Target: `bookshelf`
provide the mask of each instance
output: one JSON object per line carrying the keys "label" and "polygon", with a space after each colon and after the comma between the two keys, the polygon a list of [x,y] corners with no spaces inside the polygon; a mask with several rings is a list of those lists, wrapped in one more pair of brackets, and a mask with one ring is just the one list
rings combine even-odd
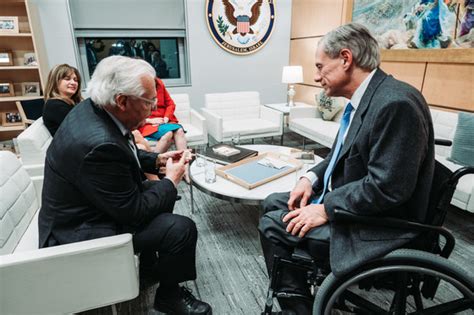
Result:
{"label": "bookshelf", "polygon": [[[13,28],[6,26],[0,22],[0,141],[11,139],[19,134],[25,127],[25,117],[21,114],[22,120],[21,124],[15,123],[11,124],[7,121],[5,113],[20,113],[24,112],[19,107],[19,102],[43,97],[37,94],[42,94],[44,84],[35,42],[35,33],[31,23],[30,14],[28,6],[28,0],[1,0],[0,11],[0,18],[14,21]],[[29,63],[26,61],[32,61],[32,55],[35,62]]]}

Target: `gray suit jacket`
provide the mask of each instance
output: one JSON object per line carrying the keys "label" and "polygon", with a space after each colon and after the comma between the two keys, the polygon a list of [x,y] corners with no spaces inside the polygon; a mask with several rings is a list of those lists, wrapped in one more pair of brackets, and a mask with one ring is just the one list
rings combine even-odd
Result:
{"label": "gray suit jacket", "polygon": [[[332,271],[337,275],[357,267],[368,260],[381,256],[408,242],[417,235],[411,232],[391,229],[341,223],[334,218],[334,209],[341,209],[361,215],[402,218],[423,222],[426,216],[432,179],[434,170],[434,133],[428,106],[419,91],[407,84],[398,81],[378,68],[369,85],[353,118],[341,152],[332,175],[332,191],[328,192],[324,199],[324,204],[331,226],[330,259]],[[322,179],[332,155],[332,150],[325,160],[310,170]],[[323,188],[321,179],[313,189],[317,192]]]}

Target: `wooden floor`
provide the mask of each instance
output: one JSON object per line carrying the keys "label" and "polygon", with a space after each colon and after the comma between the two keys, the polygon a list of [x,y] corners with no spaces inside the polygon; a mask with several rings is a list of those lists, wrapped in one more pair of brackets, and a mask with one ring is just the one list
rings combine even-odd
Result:
{"label": "wooden floor", "polygon": [[[198,277],[195,283],[191,282],[186,284],[201,299],[211,304],[214,315],[229,314],[260,314],[263,308],[264,299],[268,285],[268,280],[258,238],[257,225],[260,211],[259,207],[234,204],[211,197],[194,188],[194,194],[197,207],[195,213],[191,214],[189,187],[183,183],[179,187],[179,194],[184,198],[176,203],[175,213],[188,216],[196,222],[199,235],[197,247],[197,265]],[[445,226],[453,232],[457,240],[456,247],[451,259],[473,272],[474,250],[472,245],[474,241],[474,216],[464,211],[453,209],[448,216]],[[155,286],[141,292],[138,298],[117,305],[118,314],[160,314],[153,310],[153,301]],[[301,148],[302,138],[292,133],[285,135],[285,145]],[[84,314],[112,314],[112,309],[108,307],[85,312]],[[318,154],[324,154],[328,150],[321,150],[317,144],[310,144],[306,148],[317,149]],[[255,143],[265,143],[260,140]]]}

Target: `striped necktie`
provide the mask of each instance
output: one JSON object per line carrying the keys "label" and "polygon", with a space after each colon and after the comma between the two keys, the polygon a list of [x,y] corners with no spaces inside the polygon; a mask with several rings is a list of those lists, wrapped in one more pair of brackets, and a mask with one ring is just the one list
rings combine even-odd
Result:
{"label": "striped necktie", "polygon": [[324,175],[324,187],[320,197],[312,202],[314,204],[318,204],[322,203],[324,196],[328,189],[328,184],[335,166],[335,165],[344,142],[344,136],[349,125],[351,113],[353,109],[352,103],[348,103],[343,114],[341,121],[336,145],[335,145],[333,154]]}

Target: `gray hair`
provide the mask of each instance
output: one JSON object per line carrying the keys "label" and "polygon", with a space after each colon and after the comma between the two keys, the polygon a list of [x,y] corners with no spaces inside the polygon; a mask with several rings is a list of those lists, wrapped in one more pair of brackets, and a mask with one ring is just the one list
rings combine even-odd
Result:
{"label": "gray hair", "polygon": [[371,71],[380,65],[380,53],[379,46],[375,38],[372,36],[367,28],[357,23],[350,23],[338,27],[328,33],[319,41],[318,46],[323,45],[324,52],[331,58],[336,58],[342,49],[348,49],[352,52],[354,63],[360,68]]}
{"label": "gray hair", "polygon": [[110,56],[100,61],[97,66],[87,87],[87,92],[92,100],[97,106],[102,107],[108,105],[116,106],[115,96],[121,93],[134,96],[142,96],[145,92],[141,79],[145,76],[149,76],[154,79],[156,75],[154,68],[144,60],[131,58],[122,56]]}

